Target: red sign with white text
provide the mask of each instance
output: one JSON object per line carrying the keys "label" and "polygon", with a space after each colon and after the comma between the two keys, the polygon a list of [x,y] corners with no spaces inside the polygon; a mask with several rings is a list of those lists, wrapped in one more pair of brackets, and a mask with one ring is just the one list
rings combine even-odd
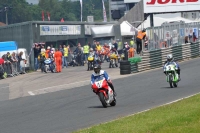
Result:
{"label": "red sign with white text", "polygon": [[168,12],[174,12],[187,11],[191,11],[200,10],[200,0],[144,0],[144,13],[151,13]]}

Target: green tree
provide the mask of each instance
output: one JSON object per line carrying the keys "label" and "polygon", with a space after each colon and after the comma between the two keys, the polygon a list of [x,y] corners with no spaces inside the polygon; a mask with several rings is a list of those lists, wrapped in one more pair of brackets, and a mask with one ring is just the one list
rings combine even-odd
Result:
{"label": "green tree", "polygon": [[[49,12],[51,16],[51,21],[60,21],[62,17],[66,21],[80,21],[81,19],[81,12],[80,1],[71,2],[70,0],[61,0],[63,1],[57,0],[40,0],[38,5],[32,5],[27,3],[26,0],[0,0],[0,9],[2,9],[5,5],[13,7],[13,9],[12,10],[7,12],[8,14],[8,20],[10,24],[13,23],[18,23],[26,21],[41,21],[42,19],[42,11],[44,11],[45,16],[45,20],[47,20],[47,12]],[[87,16],[94,16],[94,20],[97,21],[103,21],[103,17],[102,2],[101,0],[83,0],[83,11],[82,13],[83,17],[83,21],[87,21]],[[5,22],[5,12],[1,12],[3,13],[0,13],[0,21]],[[108,15],[108,2],[105,2],[106,12],[107,10],[107,17]]]}

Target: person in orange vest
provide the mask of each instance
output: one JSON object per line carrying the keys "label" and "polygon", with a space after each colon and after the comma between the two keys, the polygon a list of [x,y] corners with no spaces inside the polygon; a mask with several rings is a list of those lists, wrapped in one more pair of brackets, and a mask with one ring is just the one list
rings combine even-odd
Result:
{"label": "person in orange vest", "polygon": [[135,50],[133,46],[131,46],[129,50],[129,58],[135,57],[134,56]]}
{"label": "person in orange vest", "polygon": [[62,66],[62,52],[60,51],[56,48],[56,51],[54,55],[54,59],[56,64],[56,70],[57,72],[61,72]]}
{"label": "person in orange vest", "polygon": [[146,36],[146,29],[141,30],[143,31],[138,31],[137,38],[136,37],[137,49],[137,54],[141,54],[140,53],[142,50],[142,40],[144,40]]}

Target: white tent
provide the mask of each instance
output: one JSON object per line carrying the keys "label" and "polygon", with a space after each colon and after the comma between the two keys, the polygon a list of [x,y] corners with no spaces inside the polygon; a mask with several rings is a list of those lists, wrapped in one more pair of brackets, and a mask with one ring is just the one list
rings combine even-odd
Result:
{"label": "white tent", "polygon": [[135,27],[132,26],[129,22],[125,21],[124,21],[120,24],[121,36],[133,36],[135,33],[135,29],[136,31]]}

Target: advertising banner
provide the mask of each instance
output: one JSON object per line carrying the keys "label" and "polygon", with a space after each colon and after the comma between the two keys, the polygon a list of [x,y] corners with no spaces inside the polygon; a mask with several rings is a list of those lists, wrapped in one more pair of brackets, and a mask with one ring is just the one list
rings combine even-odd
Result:
{"label": "advertising banner", "polygon": [[192,11],[199,10],[200,4],[200,0],[144,0],[143,5],[144,3],[144,13],[156,13],[173,12],[188,11]]}
{"label": "advertising banner", "polygon": [[81,33],[81,26],[79,25],[40,25],[40,34],[41,36],[46,35],[80,35]]}

